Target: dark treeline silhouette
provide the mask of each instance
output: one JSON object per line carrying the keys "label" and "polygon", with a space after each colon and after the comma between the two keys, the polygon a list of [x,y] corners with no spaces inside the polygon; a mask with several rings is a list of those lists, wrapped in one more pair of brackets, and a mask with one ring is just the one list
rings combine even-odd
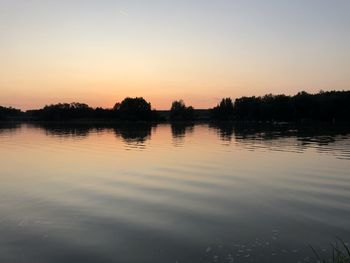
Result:
{"label": "dark treeline silhouette", "polygon": [[94,110],[86,104],[82,103],[60,103],[58,104],[46,106],[42,109],[38,110],[30,111],[30,114],[34,117],[43,120],[51,120],[55,121],[66,120],[77,119],[88,118],[92,118],[94,115]]}
{"label": "dark treeline silhouette", "polygon": [[350,91],[336,91],[322,92],[315,94],[310,94],[306,92],[301,92],[294,96],[278,95],[267,95],[260,97],[244,97],[236,99],[234,103],[228,98],[223,99],[219,105],[211,110],[211,115],[213,119],[220,120],[256,121],[300,121],[305,120],[328,121],[350,121]]}
{"label": "dark treeline silhouette", "polygon": [[90,107],[86,104],[82,103],[63,103],[46,106],[42,109],[38,110],[32,110],[27,112],[27,116],[33,119],[48,121],[62,121],[92,119],[131,121],[155,121],[160,120],[156,111],[151,109],[151,104],[141,97],[135,98],[126,98],[121,102],[116,103],[113,109],[104,109],[99,107],[95,109]]}
{"label": "dark treeline silhouette", "polygon": [[21,110],[10,107],[9,108],[0,106],[0,120],[4,120],[16,118],[20,117],[23,113]]}
{"label": "dark treeline silhouette", "polygon": [[228,120],[233,119],[234,115],[234,105],[231,98],[223,98],[219,105],[215,107],[211,110],[212,118],[215,119],[224,120]]}
{"label": "dark treeline silhouette", "polygon": [[273,95],[271,94],[259,97],[244,97],[238,98],[234,101],[230,98],[225,98],[215,107],[209,110],[196,110],[191,106],[186,106],[183,100],[173,101],[170,111],[157,111],[151,108],[151,104],[141,97],[131,98],[126,98],[121,102],[116,103],[113,109],[93,108],[83,103],[62,103],[46,106],[42,109],[23,112],[17,109],[11,108],[0,107],[0,121],[13,120],[66,121],[77,120],[96,120],[119,121],[144,121],[149,122],[169,120],[173,122],[184,122],[197,120],[228,121],[289,122],[295,122],[312,120],[316,121],[337,122],[350,121],[350,91],[337,91],[321,92],[315,94],[310,94],[306,92],[300,92],[294,96],[280,95]]}
{"label": "dark treeline silhouette", "polygon": [[114,114],[117,119],[135,121],[141,120],[139,121],[148,121],[157,120],[158,118],[156,111],[151,109],[151,103],[147,102],[144,98],[140,97],[136,97],[138,98],[128,98],[124,99],[121,103],[116,103],[113,109]]}
{"label": "dark treeline silhouette", "polygon": [[191,106],[187,107],[182,99],[178,101],[174,101],[172,104],[170,111],[170,120],[175,121],[187,121],[194,120],[195,117],[194,112],[194,108]]}

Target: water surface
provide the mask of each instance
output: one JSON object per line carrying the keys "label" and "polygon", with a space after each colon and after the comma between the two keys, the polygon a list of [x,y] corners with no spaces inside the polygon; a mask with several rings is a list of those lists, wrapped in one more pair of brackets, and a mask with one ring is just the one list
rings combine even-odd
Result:
{"label": "water surface", "polygon": [[0,262],[179,262],[311,262],[313,254],[307,244],[311,244],[326,254],[330,243],[338,236],[350,242],[350,130],[333,127],[294,127],[286,126],[272,127],[218,124],[184,125],[152,125],[144,124],[111,126],[95,125],[1,125],[0,132]]}

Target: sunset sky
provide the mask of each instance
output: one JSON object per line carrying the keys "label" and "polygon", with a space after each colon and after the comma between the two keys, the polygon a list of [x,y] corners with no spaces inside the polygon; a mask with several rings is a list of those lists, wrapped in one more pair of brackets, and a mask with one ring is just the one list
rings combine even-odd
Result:
{"label": "sunset sky", "polygon": [[144,96],[156,109],[168,109],[172,100],[183,98],[187,104],[199,108],[213,107],[222,97],[232,97],[281,93],[292,94],[302,90],[313,92],[321,90],[350,90],[350,0],[226,0],[127,0],[123,1],[101,0],[22,0],[0,0],[0,105],[17,107],[23,109],[38,108],[50,103],[79,101],[94,106],[112,107],[116,101],[120,101],[127,96]]}

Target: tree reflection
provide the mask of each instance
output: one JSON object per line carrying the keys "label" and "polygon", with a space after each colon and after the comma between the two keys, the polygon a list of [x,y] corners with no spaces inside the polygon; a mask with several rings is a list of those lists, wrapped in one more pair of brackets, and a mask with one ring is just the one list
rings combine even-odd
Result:
{"label": "tree reflection", "polygon": [[130,144],[139,143],[143,143],[151,138],[152,128],[156,127],[156,124],[148,123],[119,123],[115,124],[93,123],[77,124],[71,123],[67,124],[57,123],[37,123],[31,125],[44,130],[46,135],[52,136],[63,137],[68,138],[66,137],[82,138],[86,137],[92,133],[99,133],[108,130],[112,130],[117,138],[121,138],[125,143]]}
{"label": "tree reflection", "polygon": [[151,138],[152,130],[152,128],[157,126],[155,124],[145,123],[136,123],[131,124],[126,124],[115,126],[113,127],[115,134],[117,137],[121,137],[124,141],[125,142],[129,144],[139,143],[143,143]]}
{"label": "tree reflection", "polygon": [[0,122],[0,134],[4,134],[13,132],[20,128],[22,126],[18,123],[4,122]]}
{"label": "tree reflection", "polygon": [[194,123],[190,122],[190,123],[183,122],[185,123],[171,123],[171,130],[173,138],[180,138],[185,137],[186,133],[192,133],[194,128]]}
{"label": "tree reflection", "polygon": [[217,133],[219,137],[222,141],[231,141],[234,133],[234,126],[232,123],[228,122],[217,122],[209,124],[209,127],[213,128]]}
{"label": "tree reflection", "polygon": [[90,124],[77,124],[71,123],[67,124],[61,123],[54,123],[44,122],[42,123],[32,123],[31,126],[42,129],[44,130],[46,135],[66,138],[71,137],[78,138],[82,138],[86,137],[94,130],[98,130],[98,126],[97,126]]}
{"label": "tree reflection", "polygon": [[174,145],[177,146],[182,146],[184,141],[184,139],[188,134],[192,134],[193,133],[195,124],[192,122],[174,122],[172,123],[171,124],[171,131]]}
{"label": "tree reflection", "polygon": [[234,139],[235,143],[240,146],[249,148],[253,150],[259,148],[267,148],[280,151],[303,151],[307,148],[314,147],[322,151],[327,150],[325,146],[343,141],[348,141],[350,133],[350,129],[349,125],[329,125],[317,124],[311,125],[289,124],[279,124],[279,125],[263,123],[240,123],[219,122],[215,123],[211,123],[209,126],[216,131],[219,138],[223,141],[230,141]]}

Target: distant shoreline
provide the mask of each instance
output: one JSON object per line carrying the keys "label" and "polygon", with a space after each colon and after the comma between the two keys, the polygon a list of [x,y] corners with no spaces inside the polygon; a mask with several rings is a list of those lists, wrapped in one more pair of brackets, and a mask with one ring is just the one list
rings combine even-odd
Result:
{"label": "distant shoreline", "polygon": [[195,109],[191,106],[187,106],[182,100],[174,101],[171,106],[170,110],[160,110],[152,109],[151,103],[146,101],[143,97],[125,98],[121,103],[117,102],[114,107],[110,109],[100,108],[93,108],[86,104],[74,102],[72,103],[60,103],[46,106],[42,109],[23,111],[13,108],[0,107],[0,121],[48,121],[69,122],[73,121],[84,122],[146,122],[189,121],[221,121],[278,123],[285,122],[313,122],[311,121],[333,123],[350,122],[350,91],[329,91],[312,94],[302,91],[293,96],[268,94],[264,96],[241,97],[234,100],[230,98],[223,98],[217,106],[209,109]]}
{"label": "distant shoreline", "polygon": [[93,119],[86,119],[64,120],[60,121],[54,120],[39,120],[17,119],[10,119],[8,120],[0,120],[0,124],[42,124],[65,125],[104,125],[108,126],[119,125],[135,125],[139,124],[158,125],[170,125],[174,124],[187,125],[216,124],[233,125],[269,125],[274,126],[297,125],[316,125],[339,126],[350,126],[350,121],[345,121],[333,122],[327,121],[311,120],[283,121],[253,121],[231,120],[214,120],[210,119],[204,120],[195,120],[187,121],[181,120],[145,121],[140,120],[136,121],[109,120]]}

